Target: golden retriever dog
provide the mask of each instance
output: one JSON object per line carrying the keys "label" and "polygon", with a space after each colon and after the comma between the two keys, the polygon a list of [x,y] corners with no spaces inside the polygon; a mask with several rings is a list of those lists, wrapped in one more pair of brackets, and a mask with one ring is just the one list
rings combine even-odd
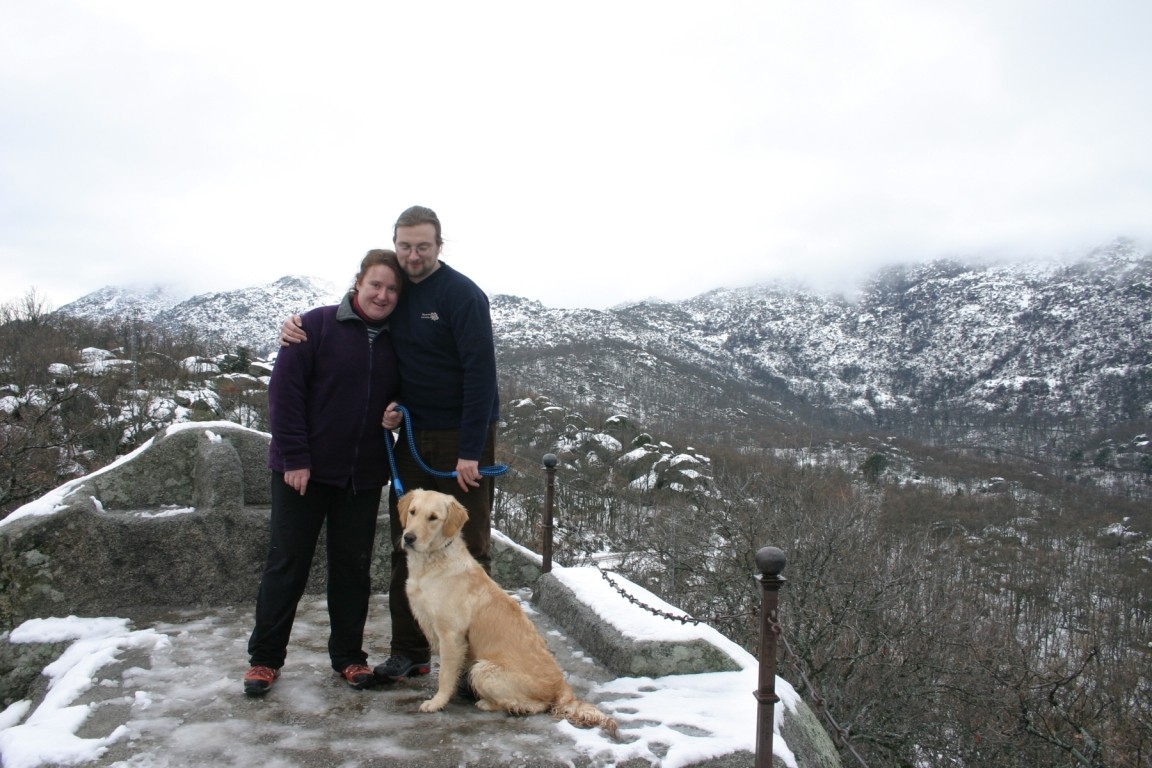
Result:
{"label": "golden retriever dog", "polygon": [[420,704],[420,712],[442,711],[453,695],[462,672],[468,670],[468,679],[477,698],[476,707],[485,711],[503,711],[517,715],[549,711],[558,719],[565,719],[577,727],[602,727],[614,737],[618,723],[591,704],[576,698],[556,660],[520,605],[490,577],[468,551],[459,533],[468,517],[466,509],[448,494],[416,489],[401,497],[398,507],[409,571],[406,589],[413,613],[440,659],[437,694]]}

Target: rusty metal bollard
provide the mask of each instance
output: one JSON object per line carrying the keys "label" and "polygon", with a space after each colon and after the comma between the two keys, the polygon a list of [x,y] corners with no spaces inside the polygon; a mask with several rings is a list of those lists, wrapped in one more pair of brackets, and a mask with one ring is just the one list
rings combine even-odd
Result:
{"label": "rusty metal bollard", "polygon": [[543,532],[542,555],[542,573],[550,573],[552,566],[554,503],[555,483],[555,476],[558,459],[553,453],[544,454],[542,461],[546,471],[546,489],[544,519],[542,524]]}
{"label": "rusty metal bollard", "polygon": [[775,691],[777,640],[780,630],[778,619],[778,592],[786,581],[780,574],[785,567],[786,558],[782,550],[775,547],[763,547],[755,554],[762,594],[758,690],[753,693],[758,702],[756,753],[755,768],[772,768],[774,704],[780,700]]}

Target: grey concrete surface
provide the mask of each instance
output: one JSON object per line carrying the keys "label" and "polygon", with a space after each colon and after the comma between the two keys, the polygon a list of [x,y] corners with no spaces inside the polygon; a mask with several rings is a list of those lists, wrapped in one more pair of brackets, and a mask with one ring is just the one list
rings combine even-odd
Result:
{"label": "grey concrete surface", "polygon": [[[99,681],[76,702],[94,705],[78,736],[102,739],[123,725],[128,732],[92,765],[140,768],[183,768],[193,766],[266,766],[270,768],[367,768],[399,765],[432,768],[467,766],[650,766],[651,759],[635,758],[616,763],[607,750],[601,755],[577,749],[566,728],[546,715],[516,717],[478,711],[468,702],[457,698],[442,713],[420,714],[418,704],[432,695],[437,673],[365,691],[352,690],[329,668],[326,650],[327,616],[323,600],[307,596],[301,606],[283,675],[267,695],[256,699],[242,694],[241,678],[247,666],[245,648],[252,621],[248,607],[133,616],[136,629],[151,627],[171,639],[169,647],[155,651],[129,651],[99,671]],[[542,614],[532,615],[580,695],[614,675],[590,659]],[[367,635],[369,648],[384,648],[389,632],[386,597],[374,601]],[[733,754],[697,765],[752,765],[752,754]],[[622,723],[621,742],[629,741],[628,727]],[[370,664],[383,661],[383,654],[370,658]]]}

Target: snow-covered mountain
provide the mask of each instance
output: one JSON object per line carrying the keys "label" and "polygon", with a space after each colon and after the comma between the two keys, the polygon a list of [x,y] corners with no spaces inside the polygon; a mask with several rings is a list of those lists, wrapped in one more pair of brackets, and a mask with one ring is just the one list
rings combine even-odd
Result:
{"label": "snow-covered mountain", "polygon": [[198,295],[182,301],[168,300],[169,294],[158,288],[147,292],[107,287],[60,308],[59,313],[93,319],[108,317],[135,318],[151,322],[168,331],[191,329],[221,351],[233,351],[238,347],[246,347],[257,355],[266,354],[276,346],[280,324],[285,317],[317,306],[338,303],[343,291],[329,281],[307,276],[286,276],[270,283],[236,290]]}
{"label": "snow-covered mountain", "polygon": [[[675,419],[687,412],[708,414],[718,429],[737,430],[775,423],[820,424],[843,430],[877,427],[921,438],[978,440],[1003,429],[1085,432],[1152,419],[1152,254],[1140,253],[1131,242],[1121,240],[1065,263],[981,264],[941,261],[880,271],[853,296],[835,296],[776,284],[716,290],[682,302],[647,300],[606,310],[549,308],[531,299],[502,295],[491,298],[501,372],[506,381],[583,406],[595,404],[642,421]],[[194,297],[155,312],[151,319],[168,329],[195,328],[203,337],[219,341],[222,352],[244,345],[258,355],[274,349],[279,323],[287,315],[339,299],[339,289],[315,278],[288,276],[267,285]],[[60,309],[66,313],[118,306],[109,288]]]}
{"label": "snow-covered mountain", "polygon": [[140,287],[134,286],[106,286],[59,308],[57,313],[69,316],[96,321],[141,319],[151,321],[160,313],[178,304],[181,299],[169,287],[161,286]]}
{"label": "snow-covered mountain", "polygon": [[[644,302],[603,311],[550,309],[523,299],[496,296],[493,306],[505,374],[532,381],[542,391],[581,394],[619,409],[640,402],[649,413],[728,403],[726,429],[746,418],[750,406],[766,415],[884,427],[930,422],[938,426],[995,428],[1010,420],[1017,426],[1100,428],[1152,418],[1152,255],[1139,253],[1129,241],[1118,241],[1070,264],[979,265],[942,261],[881,272],[850,298],[775,286],[717,290],[680,303]],[[663,387],[645,379],[672,382]]]}

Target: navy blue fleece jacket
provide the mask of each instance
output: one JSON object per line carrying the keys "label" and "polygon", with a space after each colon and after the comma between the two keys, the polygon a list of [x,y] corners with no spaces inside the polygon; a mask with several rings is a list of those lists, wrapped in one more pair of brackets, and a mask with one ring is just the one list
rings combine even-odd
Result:
{"label": "navy blue fleece jacket", "polygon": [[460,429],[459,459],[480,460],[489,425],[500,417],[493,332],[488,298],[474,282],[442,261],[439,268],[418,283],[408,283],[390,320],[394,341],[401,366],[401,402],[408,408],[414,429]]}

